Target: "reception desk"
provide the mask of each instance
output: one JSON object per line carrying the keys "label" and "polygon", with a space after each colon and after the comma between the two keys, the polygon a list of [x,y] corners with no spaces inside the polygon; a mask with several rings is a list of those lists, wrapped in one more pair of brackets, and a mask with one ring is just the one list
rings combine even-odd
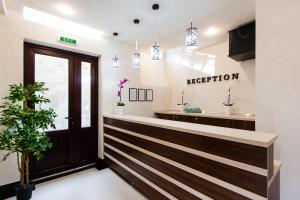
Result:
{"label": "reception desk", "polygon": [[205,125],[136,116],[126,116],[104,115],[104,154],[105,162],[117,173],[131,184],[149,199],[158,200],[176,199],[183,200],[207,200],[211,199],[222,200],[279,200],[279,180],[280,162],[274,160],[273,154],[274,142],[278,136],[273,134],[249,131]]}

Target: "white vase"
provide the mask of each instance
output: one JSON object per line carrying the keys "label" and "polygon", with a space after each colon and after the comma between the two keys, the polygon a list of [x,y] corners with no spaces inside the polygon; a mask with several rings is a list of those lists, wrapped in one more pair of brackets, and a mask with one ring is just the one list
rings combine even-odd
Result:
{"label": "white vase", "polygon": [[122,116],[124,115],[124,107],[126,106],[115,106],[115,109],[114,114]]}
{"label": "white vase", "polygon": [[232,113],[232,106],[224,106],[225,114],[226,115],[231,115]]}

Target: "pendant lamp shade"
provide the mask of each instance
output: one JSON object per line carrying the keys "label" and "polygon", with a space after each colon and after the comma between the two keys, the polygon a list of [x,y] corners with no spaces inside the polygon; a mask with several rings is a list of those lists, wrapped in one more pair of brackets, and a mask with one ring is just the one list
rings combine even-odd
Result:
{"label": "pendant lamp shade", "polygon": [[189,49],[196,49],[198,46],[198,29],[192,25],[192,24],[191,22],[191,27],[186,30],[186,48]]}
{"label": "pendant lamp shade", "polygon": [[112,59],[112,65],[114,69],[120,68],[119,67],[119,58],[115,55]]}
{"label": "pendant lamp shade", "polygon": [[155,43],[151,48],[151,59],[154,61],[160,60],[160,48],[156,43],[155,41]]}

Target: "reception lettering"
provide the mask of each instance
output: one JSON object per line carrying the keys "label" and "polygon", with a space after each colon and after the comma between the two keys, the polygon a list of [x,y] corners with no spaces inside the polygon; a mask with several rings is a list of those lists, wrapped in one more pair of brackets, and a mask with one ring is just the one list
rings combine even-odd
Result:
{"label": "reception lettering", "polygon": [[239,78],[239,73],[234,73],[232,74],[227,74],[215,76],[202,77],[193,79],[187,79],[187,84],[194,84],[203,83],[216,82],[220,82],[224,80],[226,81],[231,80],[236,80],[234,79],[238,80]]}

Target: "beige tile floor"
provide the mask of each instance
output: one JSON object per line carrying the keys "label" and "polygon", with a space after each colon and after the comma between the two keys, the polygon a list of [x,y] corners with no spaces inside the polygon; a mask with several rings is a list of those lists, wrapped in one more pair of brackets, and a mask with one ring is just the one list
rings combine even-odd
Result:
{"label": "beige tile floor", "polygon": [[[110,169],[106,169],[99,171],[93,168],[88,170],[57,179],[47,182],[36,185],[36,189],[33,193],[32,200],[146,200],[146,198],[138,192],[122,179],[112,171]],[[7,200],[15,200],[15,197]]]}

